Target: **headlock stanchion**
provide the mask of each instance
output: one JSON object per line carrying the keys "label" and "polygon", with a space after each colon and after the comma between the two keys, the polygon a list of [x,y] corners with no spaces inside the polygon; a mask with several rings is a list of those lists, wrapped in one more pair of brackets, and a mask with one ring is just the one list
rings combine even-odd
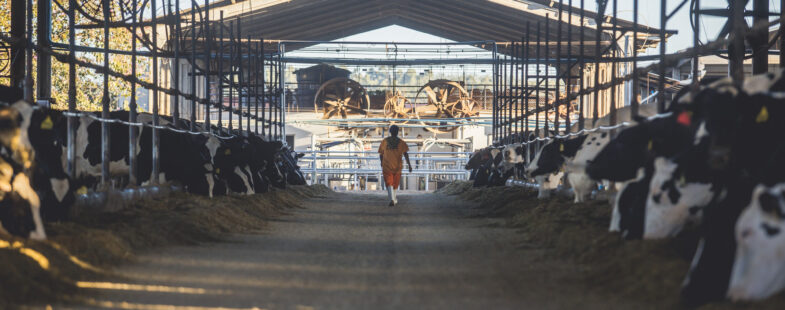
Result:
{"label": "headlock stanchion", "polygon": [[[224,18],[224,12],[206,0],[201,4],[194,0],[184,3],[179,0],[134,0],[122,3],[115,0],[78,1],[39,0],[39,11],[49,15],[37,19],[39,29],[50,29],[53,19],[67,19],[68,30],[65,42],[58,42],[47,32],[39,32],[37,42],[31,41],[34,34],[32,9],[19,8],[12,11],[13,18],[24,27],[13,26],[11,33],[0,33],[0,44],[23,48],[26,58],[41,57],[43,66],[38,68],[37,93],[40,100],[50,100],[51,80],[39,77],[51,75],[51,67],[45,64],[50,57],[67,64],[68,102],[55,104],[67,108],[67,173],[73,177],[76,170],[76,119],[85,116],[101,123],[101,183],[107,187],[110,176],[111,123],[129,125],[129,181],[135,183],[138,147],[134,142],[141,126],[152,127],[152,184],[158,183],[160,130],[196,133],[200,131],[221,138],[258,133],[269,139],[284,140],[283,115],[286,103],[281,91],[283,70],[280,50],[266,49],[265,44],[274,45],[261,39],[255,40],[239,26],[239,17]],[[100,115],[80,112],[77,103],[79,94],[78,71],[88,68],[99,74],[103,89],[99,104]],[[137,122],[137,97],[140,90],[148,91],[148,104],[145,111],[152,114],[151,121]],[[20,86],[22,77],[32,78],[31,71],[22,67],[11,70],[12,84]],[[77,30],[98,35],[103,46],[98,48],[79,36]],[[110,117],[110,110],[123,109],[130,111],[126,121]],[[119,97],[116,84],[130,89],[128,96]],[[160,114],[171,115],[172,125],[162,125]],[[121,59],[127,62],[129,69],[118,69],[113,62]],[[129,46],[111,41],[118,36],[129,39]],[[41,3],[54,3],[52,8],[40,7]],[[181,122],[184,112],[188,122]]]}
{"label": "headlock stanchion", "polygon": [[[785,14],[780,14],[780,19],[770,21],[767,1],[755,1],[753,8],[754,23],[751,27],[744,24],[744,1],[730,1],[728,10],[703,9],[699,0],[661,0],[659,4],[660,22],[658,29],[639,24],[640,0],[632,0],[632,23],[618,18],[618,0],[596,0],[596,13],[584,10],[586,0],[580,0],[579,7],[573,7],[573,0],[552,2],[542,22],[531,24],[527,21],[521,23],[524,35],[520,42],[508,42],[506,51],[494,53],[494,70],[493,141],[496,146],[535,139],[540,141],[553,135],[561,136],[591,128],[607,129],[640,114],[640,104],[653,104],[661,114],[675,95],[680,76],[666,77],[666,73],[686,60],[691,61],[689,72],[693,92],[701,78],[698,65],[700,57],[714,55],[728,59],[732,78],[739,84],[743,79],[742,61],[752,57],[754,71],[765,72],[769,50],[778,40],[785,42],[781,27],[772,40],[769,35],[769,28],[780,23]],[[693,32],[692,47],[671,54],[666,51],[666,40],[677,31],[667,29],[669,23],[679,11],[688,11]],[[702,14],[728,18],[728,24],[715,40],[701,43],[699,35]],[[655,88],[641,100],[641,85],[648,85],[652,81]],[[630,111],[627,119],[618,119],[617,109],[628,106]],[[654,54],[640,55],[643,51],[656,46],[658,50]],[[745,51],[744,45],[745,39],[754,45],[751,51]],[[596,124],[605,115],[609,115],[605,124]],[[654,62],[644,67],[637,67],[643,61]],[[754,38],[763,37],[763,42]]]}

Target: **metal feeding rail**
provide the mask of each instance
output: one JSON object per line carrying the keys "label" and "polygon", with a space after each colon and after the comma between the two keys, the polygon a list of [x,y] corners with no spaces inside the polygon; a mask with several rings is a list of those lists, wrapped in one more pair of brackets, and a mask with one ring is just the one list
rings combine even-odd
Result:
{"label": "metal feeding rail", "polygon": [[[330,186],[331,181],[336,181],[346,185],[347,189],[360,190],[382,189],[384,185],[382,179],[381,163],[376,149],[383,138],[322,138],[312,137],[311,147],[304,157],[300,159],[300,166],[310,184],[324,184]],[[469,178],[469,171],[463,169],[471,156],[473,140],[467,139],[437,139],[431,138],[421,139],[403,137],[412,149],[409,153],[413,171],[409,172],[408,167],[404,167],[402,174],[403,189],[423,190],[428,191],[432,189],[431,182],[450,182],[456,180],[465,180]],[[446,146],[454,151],[431,151],[434,146]],[[343,145],[349,150],[329,150]],[[369,180],[375,180],[375,187],[369,184]]]}
{"label": "metal feeding rail", "polygon": [[[377,184],[376,189],[383,189],[381,165],[378,152],[372,151],[323,151],[311,150],[308,155],[300,159],[300,165],[304,173],[308,174],[309,184],[324,184],[329,186],[330,180],[348,181],[350,190],[369,190],[367,183],[369,179],[375,179]],[[463,168],[473,153],[469,152],[409,152],[413,171],[410,173],[405,165],[402,174],[402,178],[417,177],[417,183],[424,181],[423,190],[427,191],[431,190],[430,182],[438,180],[444,181],[465,180],[469,178],[469,172]],[[421,190],[418,185],[416,190]]]}

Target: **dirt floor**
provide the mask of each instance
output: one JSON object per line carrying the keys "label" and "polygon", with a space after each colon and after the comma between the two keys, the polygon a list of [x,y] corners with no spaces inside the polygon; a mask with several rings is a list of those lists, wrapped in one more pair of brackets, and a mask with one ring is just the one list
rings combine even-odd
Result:
{"label": "dirt floor", "polygon": [[237,235],[228,243],[173,247],[142,254],[136,262],[115,270],[119,277],[111,280],[111,288],[104,284],[94,290],[94,298],[82,305],[67,307],[73,309],[127,308],[132,309],[538,309],[641,309],[648,305],[643,301],[618,299],[609,304],[607,297],[588,291],[579,281],[583,271],[576,265],[542,259],[542,249],[524,247],[527,238],[505,227],[501,220],[470,216],[477,204],[464,202],[456,197],[428,194],[408,194],[400,196],[400,206],[387,208],[386,194],[339,194],[306,201],[301,209],[292,209],[289,215],[272,221],[264,233]]}
{"label": "dirt floor", "polygon": [[[20,246],[39,250],[51,263],[46,273],[40,263],[18,248],[0,250],[0,258],[21,268],[4,268],[0,284],[5,288],[23,278],[25,284],[1,295],[5,302],[25,301],[34,303],[27,308],[41,309],[51,302],[54,309],[184,309],[202,310],[237,309],[680,309],[678,290],[696,242],[693,231],[668,241],[625,241],[606,231],[610,211],[607,202],[598,201],[575,205],[562,197],[538,202],[535,193],[517,186],[474,190],[466,183],[453,184],[435,194],[403,194],[398,207],[387,207],[386,195],[338,193],[304,188],[257,197],[226,197],[226,201],[175,197],[157,204],[146,203],[124,215],[87,216],[73,224],[52,226],[53,240],[45,243],[26,242]],[[781,295],[761,303],[746,304],[716,303],[699,309],[785,309],[785,298]]]}
{"label": "dirt floor", "polygon": [[302,199],[330,193],[325,187],[291,187],[286,190],[251,196],[207,198],[180,193],[176,193],[155,199],[144,199],[132,203],[130,207],[118,212],[108,213],[95,213],[83,212],[68,222],[47,224],[46,229],[49,239],[43,242],[28,240],[0,234],[0,267],[0,298],[0,309],[9,309],[21,304],[43,305],[60,301],[80,301],[89,291],[77,286],[78,281],[93,281],[116,276],[110,269],[118,264],[134,262],[138,253],[173,245],[193,245],[226,239],[226,233],[246,233],[257,232],[266,227],[269,220],[278,216],[290,209],[299,207]]}
{"label": "dirt floor", "polygon": [[[679,301],[679,289],[697,245],[698,237],[695,228],[688,229],[677,237],[669,240],[624,241],[619,234],[607,232],[611,210],[608,201],[591,201],[586,203],[574,204],[571,199],[560,197],[544,200],[537,200],[535,191],[519,187],[503,187],[474,189],[468,182],[452,183],[438,192],[445,195],[454,195],[464,200],[478,203],[471,216],[500,219],[505,227],[513,229],[524,239],[517,247],[530,250],[531,255],[539,251],[541,261],[550,262],[558,261],[575,266],[579,272],[576,276],[578,282],[585,286],[586,290],[594,294],[608,296],[608,306],[619,300],[642,302],[652,309],[667,309],[682,308]],[[780,294],[762,302],[752,303],[738,303],[724,302],[706,305],[699,309],[785,309],[785,294]]]}

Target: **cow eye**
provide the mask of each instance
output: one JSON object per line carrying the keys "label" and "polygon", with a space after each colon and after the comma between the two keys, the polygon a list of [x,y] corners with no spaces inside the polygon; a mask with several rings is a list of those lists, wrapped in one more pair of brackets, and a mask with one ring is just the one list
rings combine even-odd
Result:
{"label": "cow eye", "polygon": [[774,227],[770,226],[766,223],[762,223],[761,226],[761,227],[769,237],[776,235],[780,233],[780,229],[778,227]]}

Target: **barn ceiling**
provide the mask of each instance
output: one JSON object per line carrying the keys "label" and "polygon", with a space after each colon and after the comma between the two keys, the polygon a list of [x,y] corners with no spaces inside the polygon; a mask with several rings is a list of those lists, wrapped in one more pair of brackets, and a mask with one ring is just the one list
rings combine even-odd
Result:
{"label": "barn ceiling", "polygon": [[[573,42],[576,46],[580,36],[580,10],[574,7],[571,23],[568,19],[568,5],[564,6],[560,33],[558,19],[558,1],[536,0],[343,0],[222,0],[211,4],[210,20],[217,20],[222,11],[226,22],[240,23],[243,37],[250,36],[269,40],[329,41],[391,25],[399,25],[454,41],[491,41],[502,42],[500,49],[504,49],[503,42],[518,41],[525,37],[532,41],[537,39],[537,22],[541,23],[540,36],[544,42],[546,34],[553,45],[560,36],[566,45],[570,27]],[[596,13],[585,11],[584,36],[587,54],[593,54],[596,34],[595,21]],[[639,25],[640,36],[656,35],[660,30]],[[619,28],[631,30],[633,23],[618,19]],[[287,44],[287,51],[307,45],[292,46]],[[606,17],[604,26],[610,27],[612,20]],[[544,25],[547,16],[550,20],[547,29]],[[526,22],[530,23],[530,32],[526,32]],[[608,41],[603,41],[602,45],[607,45]]]}

